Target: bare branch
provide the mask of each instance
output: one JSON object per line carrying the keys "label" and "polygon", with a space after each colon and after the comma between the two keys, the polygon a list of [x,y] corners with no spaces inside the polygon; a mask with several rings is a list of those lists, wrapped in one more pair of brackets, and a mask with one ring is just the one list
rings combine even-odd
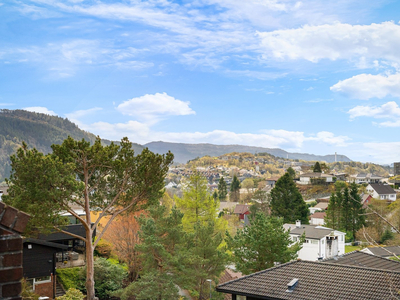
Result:
{"label": "bare branch", "polygon": [[69,232],[61,229],[56,226],[53,226],[53,228],[57,230],[57,231],[71,236],[81,240],[85,242],[85,243],[87,242],[86,238],[84,238],[80,236]]}

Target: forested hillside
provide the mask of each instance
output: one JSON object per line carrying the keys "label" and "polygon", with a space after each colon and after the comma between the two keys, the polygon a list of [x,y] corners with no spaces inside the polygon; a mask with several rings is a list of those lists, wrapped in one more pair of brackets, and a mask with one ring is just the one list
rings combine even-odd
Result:
{"label": "forested hillside", "polygon": [[[0,112],[0,183],[4,178],[9,176],[10,168],[10,162],[9,158],[21,145],[24,140],[30,148],[35,148],[44,153],[50,153],[52,144],[61,144],[64,139],[70,136],[76,139],[84,139],[93,142],[96,137],[94,134],[79,129],[78,126],[66,119],[57,116],[53,116],[21,110],[10,110],[2,109]],[[135,144],[133,149],[140,152],[143,148],[141,145]],[[104,144],[110,144],[109,140],[102,140]]]}

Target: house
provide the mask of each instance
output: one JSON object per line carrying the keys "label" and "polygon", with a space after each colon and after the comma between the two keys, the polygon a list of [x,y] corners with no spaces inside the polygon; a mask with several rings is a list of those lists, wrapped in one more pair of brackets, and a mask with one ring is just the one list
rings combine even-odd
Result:
{"label": "house", "polygon": [[369,194],[363,194],[361,198],[362,198],[363,209],[364,208],[365,208],[372,202],[370,201],[374,198]]}
{"label": "house", "polygon": [[326,174],[317,172],[312,172],[310,173],[305,173],[300,175],[299,178],[299,184],[303,184],[303,185],[316,183],[320,184],[321,183],[332,183],[334,182],[333,178],[334,176],[330,174]]}
{"label": "house", "polygon": [[354,176],[353,175],[350,179],[349,177],[349,181],[354,182],[358,184],[369,183],[380,183],[383,178],[383,177],[369,173],[361,173]]}
{"label": "house", "polygon": [[388,247],[370,247],[362,249],[361,251],[369,254],[385,258],[391,257],[395,255],[398,256],[400,256],[400,246],[390,246]]}
{"label": "house", "polygon": [[252,300],[261,299],[278,300],[283,299],[287,300],[314,299],[324,300],[341,299],[363,300],[366,299],[397,299],[397,293],[400,289],[400,272],[355,266],[344,265],[335,263],[305,261],[299,260],[287,263],[255,273],[224,283],[220,284],[216,287],[216,291],[222,293],[231,294],[231,300]]}
{"label": "house", "polygon": [[251,214],[250,213],[250,209],[249,211],[250,205],[244,204],[239,204],[235,206],[234,214],[235,214],[239,216],[239,220],[240,220],[246,223],[246,224],[248,223],[248,219],[247,215]]}
{"label": "house", "polygon": [[315,213],[311,215],[310,220],[310,224],[313,225],[323,225],[325,224],[325,220],[326,212],[315,212]]}
{"label": "house", "polygon": [[278,177],[273,177],[266,179],[266,185],[269,186],[273,188],[278,180],[280,178]]}
{"label": "house", "polygon": [[325,211],[327,208],[329,204],[328,202],[321,202],[317,203],[314,207],[310,207],[309,209],[311,214],[313,214],[318,211]]}
{"label": "house", "polygon": [[34,292],[40,296],[49,297],[50,299],[54,299],[56,295],[56,263],[57,259],[56,254],[61,251],[66,251],[69,246],[37,239],[24,239],[23,244],[23,275],[32,287]]}
{"label": "house", "polygon": [[30,217],[29,215],[18,210],[1,202],[0,203],[0,299],[21,300],[22,298],[20,294],[22,289],[21,283],[22,275],[22,239],[21,235],[24,231]]}
{"label": "house", "polygon": [[323,260],[322,262],[327,263],[339,264],[351,266],[355,266],[362,267],[392,271],[400,272],[400,262],[378,256],[364,252],[356,250],[345,254],[341,256],[336,257]]}
{"label": "house", "polygon": [[[229,268],[226,268],[223,273],[220,277],[218,282],[220,284],[237,279],[243,277],[243,274],[240,272],[236,272]],[[228,294],[225,294],[224,296],[224,300],[230,300],[231,298],[232,297]]]}
{"label": "house", "polygon": [[291,239],[295,242],[305,233],[305,241],[301,250],[299,251],[298,256],[301,259],[314,261],[341,255],[345,253],[345,233],[326,227],[315,225],[303,225],[300,221],[296,221],[296,224],[283,224],[284,228],[289,231]]}
{"label": "house", "polygon": [[382,200],[395,201],[396,199],[396,193],[391,186],[387,185],[388,184],[370,183],[366,188],[367,191],[373,198]]}
{"label": "house", "polygon": [[240,203],[238,202],[233,202],[221,201],[220,204],[219,208],[219,212],[224,211],[224,210],[227,211],[234,211],[235,207]]}

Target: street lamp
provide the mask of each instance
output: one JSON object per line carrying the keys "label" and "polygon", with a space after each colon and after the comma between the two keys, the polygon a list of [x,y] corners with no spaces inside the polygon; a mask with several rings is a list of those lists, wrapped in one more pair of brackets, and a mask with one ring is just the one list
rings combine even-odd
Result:
{"label": "street lamp", "polygon": [[211,298],[212,294],[211,296],[212,292],[211,284],[212,280],[210,279],[205,280],[208,282],[209,282],[210,286],[210,298],[208,299],[212,299]]}

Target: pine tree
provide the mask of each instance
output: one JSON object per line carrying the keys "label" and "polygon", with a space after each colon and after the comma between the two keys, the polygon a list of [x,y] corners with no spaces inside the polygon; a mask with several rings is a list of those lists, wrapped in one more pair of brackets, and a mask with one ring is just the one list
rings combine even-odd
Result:
{"label": "pine tree", "polygon": [[222,176],[219,181],[218,186],[218,196],[220,201],[225,201],[228,193],[227,190],[227,186],[225,181],[223,177],[224,176]]}
{"label": "pine tree", "polygon": [[230,201],[235,202],[239,202],[240,198],[240,182],[237,177],[238,176],[234,175],[231,185],[230,190]]}
{"label": "pine tree", "polygon": [[341,206],[341,228],[346,232],[350,231],[351,225],[351,203],[349,191],[348,187],[346,186],[343,191],[343,196]]}
{"label": "pine tree", "polygon": [[275,187],[271,191],[271,203],[270,201],[271,209],[271,213],[273,216],[282,217],[285,223],[295,223],[298,219],[304,224],[309,224],[308,216],[309,212],[308,208],[301,195],[296,185],[291,177],[288,173],[285,173],[276,183]]}
{"label": "pine tree", "polygon": [[238,229],[236,235],[233,237],[228,234],[226,239],[228,247],[234,255],[233,258],[237,269],[244,274],[249,274],[272,267],[277,263],[284,263],[297,258],[297,253],[301,248],[304,237],[301,238],[300,241],[293,244],[288,231],[283,228],[283,220],[279,218],[267,216],[259,211],[250,221],[250,225],[242,229]]}

